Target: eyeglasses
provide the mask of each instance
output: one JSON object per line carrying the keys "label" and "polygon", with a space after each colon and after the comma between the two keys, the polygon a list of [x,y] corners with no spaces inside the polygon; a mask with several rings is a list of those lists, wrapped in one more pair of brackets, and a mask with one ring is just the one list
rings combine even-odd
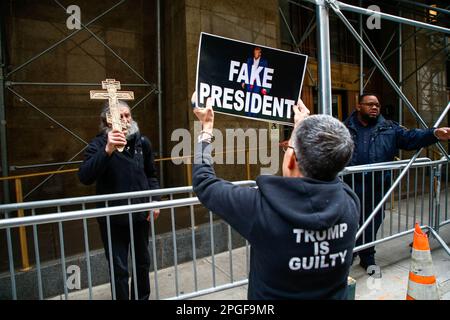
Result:
{"label": "eyeglasses", "polygon": [[381,105],[378,103],[370,102],[366,103],[362,102],[359,104],[366,106],[370,106],[368,107],[374,106],[378,108],[381,108]]}
{"label": "eyeglasses", "polygon": [[292,149],[293,151],[294,156],[297,162],[298,160],[297,155],[295,151],[294,147],[293,147],[289,145],[289,142],[290,141],[286,140],[280,143],[279,144],[279,145],[285,154],[288,149]]}
{"label": "eyeglasses", "polygon": [[289,148],[293,149],[293,150],[295,154],[295,150],[294,147],[293,147],[289,145],[289,141],[287,139],[286,141],[280,142],[279,145],[283,152],[286,152]]}

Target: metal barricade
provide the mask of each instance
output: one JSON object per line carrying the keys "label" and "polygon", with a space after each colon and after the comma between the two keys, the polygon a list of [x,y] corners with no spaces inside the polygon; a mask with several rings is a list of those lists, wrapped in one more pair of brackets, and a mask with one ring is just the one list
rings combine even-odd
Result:
{"label": "metal barricade", "polygon": [[[36,259],[36,283],[39,293],[39,299],[47,298],[43,293],[37,229],[40,225],[52,223],[58,225],[62,279],[65,299],[69,299],[69,291],[67,287],[66,258],[64,251],[64,237],[63,222],[77,220],[83,222],[85,257],[87,268],[87,287],[89,291],[88,299],[93,299],[89,243],[87,225],[87,219],[99,217],[109,217],[121,214],[128,214],[131,222],[131,212],[135,213],[160,209],[170,209],[172,231],[171,232],[173,251],[173,286],[164,289],[165,293],[161,295],[158,274],[162,269],[157,266],[157,253],[163,249],[157,248],[154,217],[150,214],[151,254],[153,269],[152,275],[154,286],[153,296],[157,299],[182,299],[195,297],[247,284],[247,278],[249,267],[249,244],[245,242],[245,258],[246,274],[237,280],[233,272],[233,265],[242,261],[234,261],[232,230],[227,224],[226,231],[228,255],[225,260],[229,270],[229,282],[218,284],[216,273],[216,251],[213,213],[209,211],[209,237],[197,237],[194,207],[199,204],[198,198],[192,196],[192,186],[167,189],[55,200],[4,205],[0,206],[0,213],[4,214],[6,219],[0,220],[0,230],[6,231],[11,287],[11,298],[18,299],[11,232],[22,227],[33,226],[34,248]],[[445,157],[436,161],[425,158],[420,158],[412,163],[408,160],[349,167],[345,168],[339,175],[355,190],[360,185],[362,196],[361,203],[363,207],[370,203],[369,208],[374,212],[365,215],[373,219],[381,216],[381,225],[376,239],[364,239],[364,229],[373,226],[365,219],[357,232],[363,241],[353,250],[356,252],[411,233],[416,222],[428,229],[450,255],[449,249],[438,235],[439,228],[449,223],[448,216],[448,163]],[[191,225],[189,229],[192,254],[192,284],[187,286],[183,278],[183,291],[181,287],[177,245],[178,235],[175,228],[175,209],[185,207],[189,209]],[[209,240],[211,268],[209,285],[200,287],[197,256],[197,248],[204,245],[205,239]],[[131,257],[133,273],[134,288],[137,288],[135,253],[132,238],[131,245]],[[108,203],[120,199],[128,199],[128,205],[108,207]],[[53,213],[38,215],[34,214],[38,208],[54,208]],[[106,208],[86,209],[86,204],[104,202]],[[149,203],[131,204],[131,199],[148,197]],[[152,197],[167,195],[170,200],[151,202]],[[65,206],[79,205],[80,210],[63,212]],[[243,181],[235,183],[242,186],[255,186],[255,181]],[[18,211],[31,212],[31,216],[20,217]],[[175,194],[188,194],[186,198],[174,199]],[[375,201],[382,198],[386,204],[381,205]],[[10,218],[10,213],[16,213],[18,217]],[[108,230],[108,242],[111,243],[111,234]],[[114,269],[110,263],[111,280]],[[115,298],[113,282],[111,297]],[[441,192],[441,179],[445,181]],[[205,278],[205,274],[201,272],[200,277]],[[130,224],[130,234],[132,234],[132,224]],[[190,286],[190,292],[185,291]]]}
{"label": "metal barricade", "polygon": [[[0,206],[0,214],[3,214],[5,219],[0,219],[0,230],[5,230],[9,264],[9,273],[11,285],[11,299],[18,299],[18,288],[16,284],[16,268],[14,264],[14,251],[12,237],[12,232],[28,226],[33,227],[33,239],[36,262],[35,268],[36,276],[32,281],[37,289],[39,299],[45,299],[50,297],[44,295],[42,272],[42,264],[40,260],[38,235],[37,228],[44,224],[58,224],[62,281],[58,285],[63,287],[64,298],[69,299],[66,256],[64,250],[65,241],[63,223],[67,221],[83,221],[83,235],[85,254],[88,298],[93,300],[93,286],[91,258],[87,220],[100,217],[106,217],[108,242],[111,248],[110,216],[128,214],[130,222],[132,221],[132,213],[146,212],[158,209],[170,209],[173,258],[174,290],[162,297],[158,281],[157,251],[161,249],[156,247],[155,219],[150,213],[150,252],[153,268],[152,276],[154,285],[153,295],[157,299],[165,298],[180,299],[198,296],[208,293],[215,292],[247,283],[247,272],[244,279],[235,281],[233,274],[233,243],[231,226],[227,226],[228,243],[227,241],[230,281],[224,284],[218,284],[216,277],[216,263],[215,226],[212,212],[209,212],[209,231],[211,266],[211,284],[205,288],[199,288],[197,257],[197,248],[205,243],[198,244],[197,241],[194,207],[199,204],[198,198],[192,196],[192,187],[177,187],[164,189],[94,196],[11,204]],[[177,241],[177,234],[175,226],[175,209],[182,207],[189,207],[191,226],[190,225],[192,255],[190,255],[193,267],[193,282],[191,292],[180,291],[180,286]],[[129,224],[130,230],[132,279],[135,289],[134,296],[137,297],[136,261],[133,234],[133,223]],[[110,253],[109,265],[111,284],[111,298],[116,299],[114,280],[114,268],[112,264],[111,249]],[[129,205],[115,206],[108,206],[112,201],[127,199]],[[40,208],[54,208],[52,213],[36,215],[35,211]],[[148,198],[149,202],[137,204],[131,204],[131,200],[136,198]],[[105,208],[86,209],[86,204],[102,203]],[[234,184],[242,186],[255,186],[255,181],[241,181]],[[170,200],[151,202],[154,196],[168,196]],[[79,210],[63,211],[66,206],[80,206]],[[187,194],[186,198],[174,199],[174,195]],[[20,216],[18,211],[31,214],[26,216]],[[245,262],[249,261],[247,246]],[[35,288],[20,288],[26,290],[34,290]],[[10,217],[13,213],[17,217]]]}
{"label": "metal barricade", "polygon": [[[448,171],[448,163],[445,157],[439,160],[433,161],[427,158],[419,158],[412,164],[395,186],[394,182],[408,165],[411,160],[405,160],[348,167],[343,170],[340,175],[360,197],[362,210],[366,214],[362,214],[362,221],[357,236],[357,245],[353,251],[356,252],[405,235],[413,231],[415,222],[437,231],[444,225],[449,223],[447,210],[448,206],[448,181],[447,177]],[[441,180],[444,169],[445,173],[445,192],[441,194]],[[369,234],[376,234],[376,238],[365,239],[366,233]],[[381,221],[380,226],[377,233],[375,219]],[[444,214],[441,214],[441,203],[444,203]],[[367,232],[368,227],[372,229]],[[384,204],[379,203],[384,200]]]}

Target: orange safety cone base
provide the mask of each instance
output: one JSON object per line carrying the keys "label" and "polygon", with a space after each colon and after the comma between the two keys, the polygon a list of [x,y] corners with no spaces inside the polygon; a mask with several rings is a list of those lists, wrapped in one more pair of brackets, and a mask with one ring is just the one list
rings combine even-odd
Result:
{"label": "orange safety cone base", "polygon": [[408,290],[406,296],[406,300],[440,300],[433,268],[432,260],[428,238],[426,234],[421,229],[418,223],[416,223],[415,227],[411,260],[408,285]]}

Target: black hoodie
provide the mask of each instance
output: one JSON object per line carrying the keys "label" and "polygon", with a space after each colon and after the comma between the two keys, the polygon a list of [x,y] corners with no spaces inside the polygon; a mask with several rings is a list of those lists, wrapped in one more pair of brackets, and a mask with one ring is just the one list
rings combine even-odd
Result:
{"label": "black hoodie", "polygon": [[328,182],[305,178],[290,178],[275,176],[259,176],[256,181],[258,188],[239,187],[216,177],[211,164],[210,147],[205,143],[196,150],[204,148],[203,155],[197,152],[193,169],[193,183],[194,191],[204,206],[220,216],[251,243],[250,270],[248,292],[248,299],[347,299],[347,279],[352,259],[352,251],[354,247],[359,218],[359,200],[349,187],[338,179]]}

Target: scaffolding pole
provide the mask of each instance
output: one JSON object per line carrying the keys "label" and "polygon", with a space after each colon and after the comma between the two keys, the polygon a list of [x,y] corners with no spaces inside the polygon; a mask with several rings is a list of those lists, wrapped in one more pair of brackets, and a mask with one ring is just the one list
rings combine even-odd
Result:
{"label": "scaffolding pole", "polygon": [[[104,41],[88,28],[78,19],[74,17],[75,20],[80,23],[80,25],[85,28],[83,29],[86,31],[90,34],[99,42],[114,56],[120,61],[127,66],[129,70],[133,72],[136,76],[140,78],[144,83],[149,84],[145,78],[138,72],[128,63],[120,56]],[[57,0],[53,0],[66,12],[67,12],[67,8],[63,5]]]}
{"label": "scaffolding pole", "polygon": [[329,29],[329,15],[328,8],[324,1],[316,1],[317,38],[318,58],[318,78],[319,76],[318,101],[319,113],[322,114],[332,115],[332,101],[331,78],[330,52]]}
{"label": "scaffolding pole", "polygon": [[[162,75],[161,52],[161,11],[160,0],[157,0],[157,61],[157,78],[158,110],[158,124],[159,130],[158,128],[159,140],[159,157],[163,159],[163,153],[164,149],[162,128],[163,124],[162,117]],[[160,172],[159,177],[160,186],[163,187],[164,185],[163,166],[163,162],[160,162],[159,167]]]}
{"label": "scaffolding pole", "polygon": [[[2,176],[5,177],[9,175],[8,160],[7,154],[6,123],[5,100],[5,78],[6,68],[5,45],[5,40],[3,31],[4,23],[4,16],[0,13],[0,136],[1,160]],[[10,203],[9,183],[5,180],[3,183],[3,191],[4,203]]]}
{"label": "scaffolding pole", "polygon": [[[372,48],[373,46],[375,52],[379,58],[382,64],[384,62],[383,57],[384,57],[386,52],[390,45],[396,34],[394,33],[393,33],[382,53],[379,55],[376,51],[374,46],[372,44]],[[363,92],[369,83],[376,69],[376,66],[371,69],[371,70],[364,85],[363,86]],[[370,42],[369,36],[365,33],[366,37],[369,41]],[[360,47],[360,50],[362,50],[362,47]]]}
{"label": "scaffolding pole", "polygon": [[[359,50],[359,94],[362,95],[364,90],[364,65],[363,54],[364,52],[362,47],[360,45]],[[363,36],[363,23],[362,16],[360,13],[359,18],[359,32],[361,39]],[[359,5],[362,6],[362,2],[363,1],[359,0]]]}
{"label": "scaffolding pole", "polygon": [[[399,47],[398,56],[398,80],[399,88],[402,92],[403,90],[403,84],[402,86],[403,80],[403,62],[402,41],[402,25],[400,22],[398,25],[398,43]],[[401,97],[398,97],[398,101],[399,123],[401,127],[403,124],[403,106]],[[403,156],[403,151],[401,150],[400,149],[399,156],[401,160]],[[401,11],[399,11],[399,16],[401,16]]]}
{"label": "scaffolding pole", "polygon": [[[7,86],[64,86],[85,87],[93,87],[97,88],[99,85],[99,83],[71,83],[49,82],[24,82],[6,81],[5,84]],[[128,83],[122,84],[121,82],[121,87],[154,87],[154,84],[126,84]]]}
{"label": "scaffolding pole", "polygon": [[327,0],[332,7],[337,6],[340,10],[358,13],[371,16],[376,15],[383,19],[384,19],[413,26],[433,30],[438,32],[442,32],[450,35],[450,29],[421,22],[410,19],[404,18],[397,16],[388,14],[381,12],[368,9],[362,8],[344,3],[339,1],[331,0]]}
{"label": "scaffolding pole", "polygon": [[[288,22],[285,16],[281,7],[279,7],[279,12],[289,33],[292,40],[293,45],[298,53],[301,53],[299,48],[301,44],[301,42],[297,43],[297,42],[294,35],[293,34]],[[317,84],[313,77],[307,63],[306,67],[306,71],[311,81],[314,85],[316,88],[317,86]]]}

